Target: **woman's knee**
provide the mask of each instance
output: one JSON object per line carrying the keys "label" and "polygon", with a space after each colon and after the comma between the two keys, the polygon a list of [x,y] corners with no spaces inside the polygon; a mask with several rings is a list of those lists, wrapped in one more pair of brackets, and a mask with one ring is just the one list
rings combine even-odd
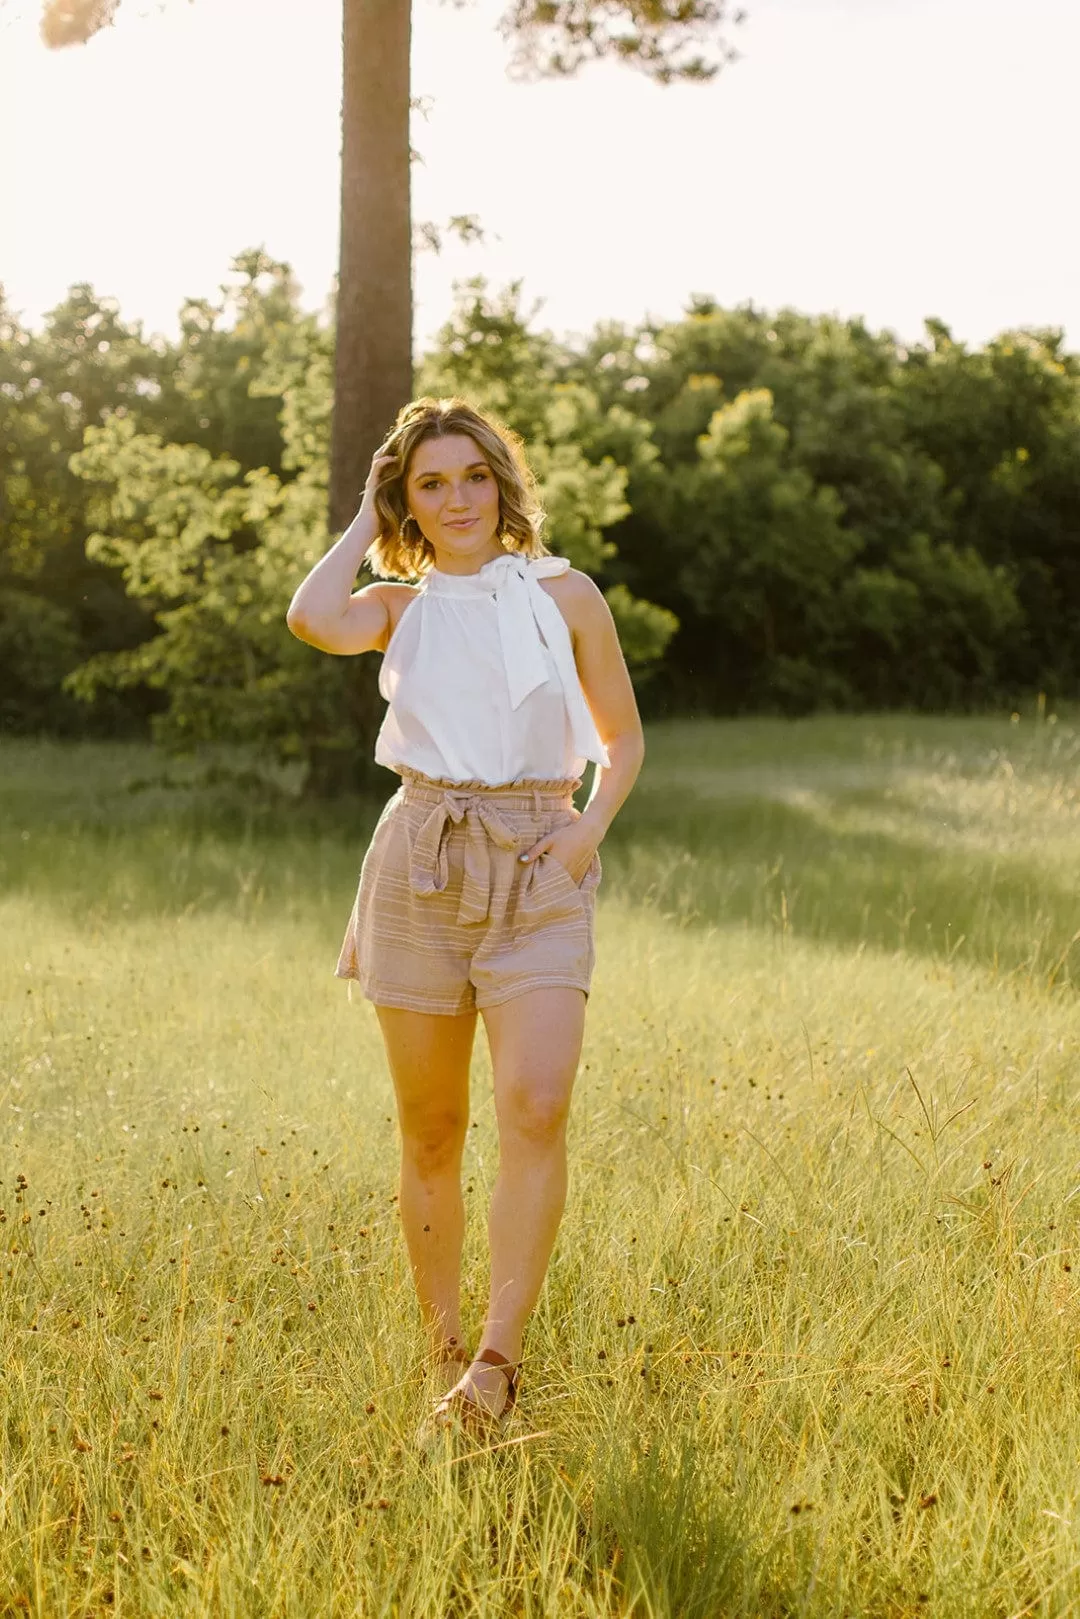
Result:
{"label": "woman's knee", "polygon": [[403,1149],[413,1168],[421,1175],[437,1174],[460,1164],[467,1130],[467,1118],[456,1110],[443,1108],[439,1110],[407,1111],[399,1114]]}
{"label": "woman's knee", "polygon": [[502,1086],[497,1109],[500,1134],[504,1141],[510,1136],[534,1145],[544,1146],[553,1144],[564,1137],[569,1112],[571,1086],[521,1078],[507,1082]]}
{"label": "woman's knee", "polygon": [[470,1059],[477,1014],[449,1018],[378,1006],[394,1087],[404,1152],[420,1174],[437,1173],[461,1159],[468,1122]]}

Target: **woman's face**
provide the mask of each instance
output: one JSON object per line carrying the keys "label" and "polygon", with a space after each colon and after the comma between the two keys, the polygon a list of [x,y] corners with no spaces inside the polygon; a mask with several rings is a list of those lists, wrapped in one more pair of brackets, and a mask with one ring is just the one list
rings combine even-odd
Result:
{"label": "woman's face", "polygon": [[459,558],[480,565],[504,550],[498,538],[499,516],[499,490],[495,475],[475,440],[467,434],[452,434],[423,441],[414,451],[405,489],[407,508],[416,519],[422,532],[436,550],[436,567]]}

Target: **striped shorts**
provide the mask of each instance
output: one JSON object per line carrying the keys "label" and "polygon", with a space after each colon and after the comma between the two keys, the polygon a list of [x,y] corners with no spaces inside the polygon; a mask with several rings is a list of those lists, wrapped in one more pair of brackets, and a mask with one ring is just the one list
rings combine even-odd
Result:
{"label": "striped shorts", "polygon": [[579,817],[571,798],[582,779],[545,780],[525,778],[508,785],[444,781],[401,766],[402,785],[384,807],[364,857],[357,891],[335,975],[358,982],[365,998],[385,1006],[452,1015],[498,1004],[535,987],[570,986],[589,992],[594,962],[594,897],[603,869],[597,852],[579,885],[555,857],[544,853],[523,866],[517,857],[547,834]]}

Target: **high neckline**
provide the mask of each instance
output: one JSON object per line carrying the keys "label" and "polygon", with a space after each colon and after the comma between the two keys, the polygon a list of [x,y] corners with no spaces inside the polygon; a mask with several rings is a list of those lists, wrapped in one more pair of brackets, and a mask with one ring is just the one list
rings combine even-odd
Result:
{"label": "high neckline", "polygon": [[425,585],[441,593],[454,594],[492,594],[508,571],[526,577],[529,571],[528,559],[517,553],[505,552],[499,556],[490,559],[477,570],[467,574],[450,573],[433,566],[425,575]]}
{"label": "high neckline", "polygon": [[480,568],[469,573],[463,574],[442,570],[435,566],[430,569],[428,573],[437,574],[441,577],[452,578],[470,578],[479,576],[496,563],[516,554],[505,550],[500,554],[487,560]]}

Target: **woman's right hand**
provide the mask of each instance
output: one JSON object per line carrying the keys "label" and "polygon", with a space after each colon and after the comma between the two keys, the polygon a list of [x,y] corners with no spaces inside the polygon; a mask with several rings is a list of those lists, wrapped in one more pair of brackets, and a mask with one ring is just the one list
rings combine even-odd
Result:
{"label": "woman's right hand", "polygon": [[374,497],[377,486],[384,481],[386,470],[397,465],[399,458],[395,455],[380,454],[377,450],[372,461],[370,470],[364,487],[361,504],[371,510],[374,505]]}

